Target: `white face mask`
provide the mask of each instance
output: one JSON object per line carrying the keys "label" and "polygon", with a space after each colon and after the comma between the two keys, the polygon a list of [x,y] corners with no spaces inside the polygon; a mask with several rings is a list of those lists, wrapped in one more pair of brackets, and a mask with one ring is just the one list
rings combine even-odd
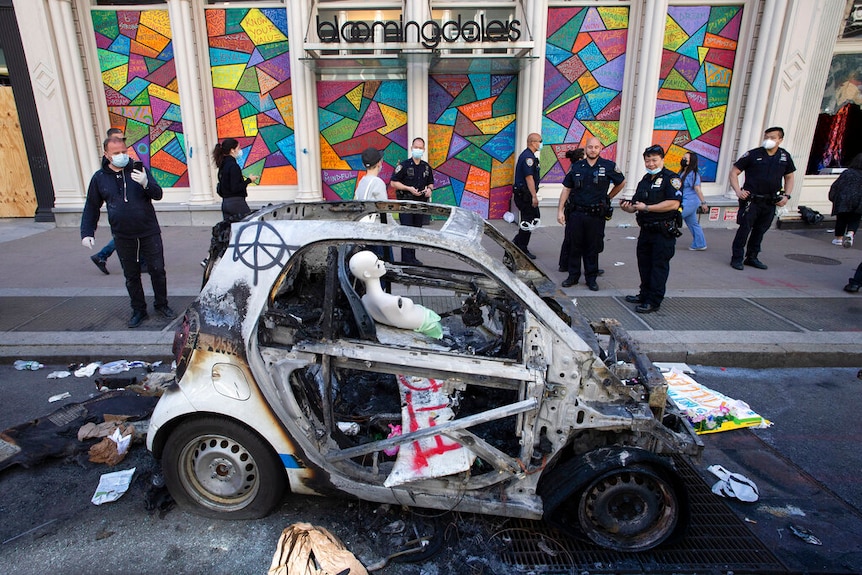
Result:
{"label": "white face mask", "polygon": [[119,168],[123,168],[128,165],[130,157],[125,153],[120,153],[112,156],[111,158],[111,162],[115,167]]}
{"label": "white face mask", "polygon": [[424,154],[424,150],[422,149],[416,148],[412,148],[411,150],[411,154],[412,158],[417,159],[421,158]]}
{"label": "white face mask", "polygon": [[660,166],[659,168],[649,169],[647,169],[647,172],[651,175],[655,175],[659,173],[662,169]]}
{"label": "white face mask", "polygon": [[244,154],[244,151],[240,148],[235,148],[235,152],[232,154],[237,161],[241,160]]}
{"label": "white face mask", "polygon": [[773,140],[769,139],[765,139],[762,143],[762,147],[766,149],[766,150],[770,150],[776,147],[777,143]]}

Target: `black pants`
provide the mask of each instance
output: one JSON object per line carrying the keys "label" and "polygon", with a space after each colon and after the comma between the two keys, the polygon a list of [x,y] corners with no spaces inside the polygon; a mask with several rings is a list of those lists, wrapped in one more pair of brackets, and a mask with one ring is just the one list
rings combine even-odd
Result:
{"label": "black pants", "polygon": [[649,230],[642,228],[638,238],[636,251],[640,281],[640,296],[643,303],[647,303],[660,307],[664,297],[670,268],[670,261],[675,253],[676,238],[666,236],[664,232]]}
{"label": "black pants", "polygon": [[836,214],[835,235],[836,237],[845,235],[846,232],[852,232],[855,234],[858,230],[859,225],[862,218],[862,214],[847,212],[840,212]]}
{"label": "black pants", "polygon": [[145,237],[134,239],[124,239],[115,237],[116,252],[122,266],[127,291],[130,297],[133,311],[138,312],[146,312],[147,306],[141,279],[141,259],[146,261],[151,279],[154,296],[154,304],[157,309],[168,305],[162,238],[160,233]]}
{"label": "black pants", "polygon": [[862,263],[860,263],[855,272],[854,276],[848,280],[851,285],[862,286]]}
{"label": "black pants", "polygon": [[221,209],[222,209],[223,219],[226,220],[233,216],[244,216],[252,212],[248,205],[245,197],[229,197],[223,199]]}
{"label": "black pants", "polygon": [[606,220],[602,217],[590,215],[582,211],[570,210],[566,216],[566,228],[565,232],[568,246],[568,259],[566,263],[569,277],[580,278],[582,261],[584,275],[588,283],[594,281],[598,275],[599,263],[599,257],[603,244]]}
{"label": "black pants", "polygon": [[[535,220],[540,218],[540,208],[532,206],[532,196],[528,193],[522,194],[515,191],[514,196],[515,204],[519,211],[519,223],[527,222],[531,223]],[[531,236],[531,232],[523,229],[519,227],[519,231],[512,242],[523,251],[527,251],[528,246]]]}
{"label": "black pants", "polygon": [[732,262],[742,263],[744,259],[753,259],[757,257],[761,250],[762,237],[771,226],[775,213],[775,206],[770,203],[740,200],[737,218],[738,229],[732,244]]}
{"label": "black pants", "polygon": [[[410,214],[402,213],[399,217],[400,224],[403,225],[413,227],[422,227],[426,216],[422,214]],[[401,248],[401,261],[409,263],[415,261],[416,262],[415,249],[411,248]]]}

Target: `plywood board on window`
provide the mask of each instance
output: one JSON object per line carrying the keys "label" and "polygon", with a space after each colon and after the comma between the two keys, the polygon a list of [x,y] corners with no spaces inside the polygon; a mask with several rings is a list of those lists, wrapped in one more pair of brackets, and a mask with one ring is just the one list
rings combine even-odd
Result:
{"label": "plywood board on window", "polygon": [[28,160],[12,88],[7,86],[0,86],[0,217],[31,217],[35,214],[37,202]]}

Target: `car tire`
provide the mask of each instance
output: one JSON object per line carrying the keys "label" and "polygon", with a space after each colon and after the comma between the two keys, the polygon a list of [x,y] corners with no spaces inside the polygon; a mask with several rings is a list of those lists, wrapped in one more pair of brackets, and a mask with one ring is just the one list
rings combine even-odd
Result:
{"label": "car tire", "polygon": [[577,516],[579,525],[584,534],[595,543],[607,548],[627,552],[645,551],[661,544],[673,536],[680,524],[683,504],[673,482],[662,470],[648,465],[640,464],[609,470],[592,479],[579,493],[577,500]]}
{"label": "car tire", "polygon": [[167,486],[173,498],[182,507],[201,516],[225,519],[254,519],[264,517],[282,501],[286,485],[286,475],[284,465],[266,442],[251,430],[230,419],[219,417],[202,417],[180,423],[170,434],[166,441],[161,462]]}

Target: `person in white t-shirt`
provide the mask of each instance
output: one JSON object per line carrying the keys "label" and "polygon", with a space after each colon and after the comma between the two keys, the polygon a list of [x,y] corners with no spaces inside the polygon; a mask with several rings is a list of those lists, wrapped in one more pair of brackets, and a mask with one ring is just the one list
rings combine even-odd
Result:
{"label": "person in white t-shirt", "polygon": [[[382,154],[376,148],[370,147],[363,152],[361,158],[367,173],[357,183],[353,199],[360,201],[384,201],[388,200],[387,188],[385,183],[379,176],[382,165]],[[388,246],[371,246],[370,249],[383,261],[393,261],[392,248]],[[362,219],[366,221],[388,223],[386,214],[372,214]],[[383,287],[388,290],[388,281]]]}

